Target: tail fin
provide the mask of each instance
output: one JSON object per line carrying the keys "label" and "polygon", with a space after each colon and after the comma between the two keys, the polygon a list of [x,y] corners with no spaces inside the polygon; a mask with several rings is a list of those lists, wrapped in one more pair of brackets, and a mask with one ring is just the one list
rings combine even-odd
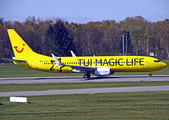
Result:
{"label": "tail fin", "polygon": [[34,53],[32,50],[23,40],[15,31],[14,29],[7,29],[10,40],[12,47],[15,57],[15,58],[19,59],[23,59],[32,54],[33,53]]}

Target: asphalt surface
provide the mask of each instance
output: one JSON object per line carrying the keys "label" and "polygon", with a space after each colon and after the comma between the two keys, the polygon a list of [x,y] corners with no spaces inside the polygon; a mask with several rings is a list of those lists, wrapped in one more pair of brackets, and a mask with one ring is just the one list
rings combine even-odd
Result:
{"label": "asphalt surface", "polygon": [[[0,78],[0,84],[26,84],[45,83],[72,83],[91,82],[123,82],[132,81],[130,82],[139,81],[169,81],[169,75],[157,75],[152,77],[144,76],[113,76],[101,78],[95,77],[93,77],[89,79],[84,79],[81,77],[40,77],[22,78]],[[0,92],[0,97],[17,96],[30,96],[47,95],[51,95],[70,94],[93,94],[100,93],[127,92],[134,92],[153,91],[169,91],[169,85],[165,86],[153,86],[135,87],[126,87],[108,88],[99,88],[81,89],[77,89],[59,90],[53,90],[35,91],[30,91],[12,92]]]}
{"label": "asphalt surface", "polygon": [[0,97],[17,96],[31,96],[48,95],[53,95],[70,94],[91,94],[102,93],[106,93],[123,92],[135,92],[152,91],[169,91],[169,86],[148,86],[144,87],[126,87],[110,88],[98,88],[82,89],[77,89],[61,90],[52,90],[36,91],[30,91],[14,92],[0,92]]}
{"label": "asphalt surface", "polygon": [[81,77],[32,77],[16,78],[0,78],[0,84],[28,84],[45,83],[75,83],[92,82],[126,82],[131,81],[129,82],[144,81],[169,81],[169,75],[155,75],[152,77],[147,76],[149,75],[142,75],[140,76],[117,76],[101,77],[97,77],[93,76],[89,79],[84,79],[80,76]]}

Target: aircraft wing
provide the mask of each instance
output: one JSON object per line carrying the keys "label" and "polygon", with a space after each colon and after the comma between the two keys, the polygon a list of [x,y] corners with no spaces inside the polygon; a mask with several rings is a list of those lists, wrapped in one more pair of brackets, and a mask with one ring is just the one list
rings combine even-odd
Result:
{"label": "aircraft wing", "polygon": [[82,73],[87,72],[92,72],[97,68],[95,67],[82,66],[68,65],[60,63],[54,55],[55,54],[51,54],[54,59],[54,60],[56,64],[54,68],[56,68],[58,65],[62,65],[71,67],[70,71],[72,69],[73,72],[78,72]]}
{"label": "aircraft wing", "polygon": [[70,50],[72,57],[76,57],[76,56],[72,50]]}
{"label": "aircraft wing", "polygon": [[77,72],[82,72],[83,73],[87,71],[89,72],[93,72],[96,68],[94,67],[82,66],[68,65],[64,65],[67,66],[71,67],[72,71]]}

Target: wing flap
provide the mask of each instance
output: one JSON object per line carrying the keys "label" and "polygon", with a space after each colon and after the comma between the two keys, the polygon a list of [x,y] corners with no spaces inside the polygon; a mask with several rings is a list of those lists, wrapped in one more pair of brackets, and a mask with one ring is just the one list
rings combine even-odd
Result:
{"label": "wing flap", "polygon": [[69,65],[63,64],[66,66],[68,66],[72,68],[72,69],[83,70],[88,71],[92,71],[96,69],[95,67],[82,66]]}

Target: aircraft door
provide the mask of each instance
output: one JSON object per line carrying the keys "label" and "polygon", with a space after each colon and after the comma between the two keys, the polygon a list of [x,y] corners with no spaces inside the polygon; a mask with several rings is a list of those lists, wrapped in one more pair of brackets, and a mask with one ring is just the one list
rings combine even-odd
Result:
{"label": "aircraft door", "polygon": [[146,59],[145,62],[146,67],[149,67],[149,59]]}
{"label": "aircraft door", "polygon": [[36,60],[35,63],[35,68],[39,68],[39,60]]}

